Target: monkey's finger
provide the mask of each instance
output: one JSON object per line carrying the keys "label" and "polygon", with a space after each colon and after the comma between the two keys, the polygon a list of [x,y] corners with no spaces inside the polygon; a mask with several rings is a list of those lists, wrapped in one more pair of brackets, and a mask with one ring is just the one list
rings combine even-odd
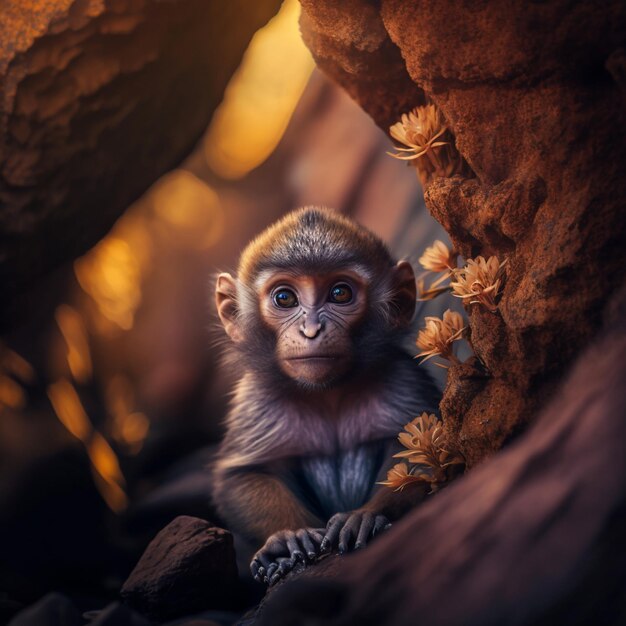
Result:
{"label": "monkey's finger", "polygon": [[345,523],[339,534],[339,543],[338,548],[341,555],[350,549],[352,541],[356,534],[361,524],[362,514],[352,514]]}
{"label": "monkey's finger", "polygon": [[348,518],[348,514],[340,513],[331,517],[327,525],[325,534],[320,547],[322,553],[328,552],[336,545],[339,534],[344,524]]}
{"label": "monkey's finger", "polygon": [[258,582],[262,582],[265,572],[264,568],[263,568],[258,560],[253,559],[250,564],[250,570],[253,577]]}
{"label": "monkey's finger", "polygon": [[266,576],[265,574],[264,581],[269,584],[269,582],[272,578],[277,570],[279,566],[278,562],[273,562],[267,569]]}
{"label": "monkey's finger", "polygon": [[301,546],[295,533],[287,537],[287,548],[289,552],[291,558],[295,561],[299,561],[304,562],[305,558],[304,553]]}
{"label": "monkey's finger", "polygon": [[269,586],[272,586],[292,570],[295,564],[295,559],[282,558],[284,559],[279,559],[279,563],[276,570],[274,570],[271,576],[268,576],[269,582]]}
{"label": "monkey's finger", "polygon": [[359,549],[365,546],[369,539],[375,524],[375,519],[373,514],[369,513],[364,513],[355,543],[355,550]]}
{"label": "monkey's finger", "polygon": [[310,532],[307,528],[297,532],[298,538],[303,549],[306,553],[309,560],[313,560],[317,555],[317,551],[315,546],[310,536]]}
{"label": "monkey's finger", "polygon": [[321,553],[329,552],[335,545],[337,541],[340,531],[343,526],[343,523],[339,521],[336,521],[327,528],[326,533],[324,537],[320,546]]}
{"label": "monkey's finger", "polygon": [[374,526],[372,533],[372,536],[375,536],[381,532],[391,527],[389,520],[385,516],[379,515],[376,518]]}
{"label": "monkey's finger", "polygon": [[261,567],[264,571],[262,575],[266,572],[268,568],[275,560],[273,556],[265,551],[265,549],[261,549],[260,551],[256,553],[253,560],[258,561]]}
{"label": "monkey's finger", "polygon": [[315,545],[319,547],[323,540],[325,535],[326,529],[324,528],[320,528],[316,529],[307,529],[309,538],[315,543]]}

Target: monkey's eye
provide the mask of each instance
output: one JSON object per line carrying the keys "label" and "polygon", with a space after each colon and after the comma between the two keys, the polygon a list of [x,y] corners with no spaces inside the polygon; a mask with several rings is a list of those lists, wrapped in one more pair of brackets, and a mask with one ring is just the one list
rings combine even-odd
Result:
{"label": "monkey's eye", "polygon": [[296,295],[293,291],[289,289],[283,288],[275,292],[273,296],[274,303],[281,308],[290,308],[294,307],[298,305],[298,300]]}
{"label": "monkey's eye", "polygon": [[347,284],[338,284],[333,286],[330,292],[329,297],[329,301],[334,302],[340,304],[344,304],[349,303],[352,299],[353,295],[352,290]]}

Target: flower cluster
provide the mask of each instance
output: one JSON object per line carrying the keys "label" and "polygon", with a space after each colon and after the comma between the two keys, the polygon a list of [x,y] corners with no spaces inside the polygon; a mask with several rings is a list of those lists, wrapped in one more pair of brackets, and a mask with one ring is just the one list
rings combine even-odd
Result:
{"label": "flower cluster", "polygon": [[501,289],[506,261],[500,262],[496,256],[492,256],[487,259],[479,255],[475,260],[469,259],[465,268],[454,271],[455,282],[451,282],[452,294],[470,302],[470,304],[479,303],[492,312],[497,311],[496,299]]}
{"label": "flower cluster", "polygon": [[[426,274],[431,273],[440,273],[440,276],[427,286],[423,277],[419,278],[417,284],[419,301],[430,300],[445,292],[449,291],[471,304],[479,303],[493,313],[497,310],[496,298],[500,295],[503,282],[506,260],[501,262],[496,256],[492,256],[487,259],[481,256],[468,260],[464,268],[457,268],[458,253],[437,239],[433,244],[426,249],[418,261],[427,270]],[[448,279],[452,279],[449,284],[444,284]]]}
{"label": "flower cluster", "polygon": [[461,171],[464,165],[464,161],[456,149],[454,139],[440,110],[433,104],[427,104],[417,107],[408,113],[403,114],[400,121],[390,127],[390,133],[393,139],[405,147],[397,147],[397,154],[389,154],[398,159],[414,162],[423,185],[427,184],[434,177],[449,177]]}
{"label": "flower cluster", "polygon": [[454,312],[449,309],[444,312],[443,319],[435,317],[425,317],[426,327],[419,331],[416,343],[417,347],[422,351],[416,357],[423,357],[422,363],[436,355],[453,362],[458,363],[458,359],[453,352],[453,342],[461,338],[465,328],[462,317],[458,312]]}
{"label": "flower cluster", "polygon": [[402,490],[408,483],[421,482],[429,483],[431,487],[431,493],[438,490],[440,485],[449,481],[453,473],[466,463],[461,453],[450,451],[446,443],[442,422],[433,414],[423,413],[404,427],[404,432],[400,433],[398,440],[406,449],[393,456],[406,461],[397,464],[388,472],[387,480],[380,483],[396,490]]}

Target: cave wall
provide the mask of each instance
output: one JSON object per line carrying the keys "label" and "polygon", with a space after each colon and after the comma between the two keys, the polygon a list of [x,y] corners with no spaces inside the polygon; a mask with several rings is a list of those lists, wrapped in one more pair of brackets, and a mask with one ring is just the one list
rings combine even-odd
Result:
{"label": "cave wall", "polygon": [[500,448],[529,421],[553,391],[567,366],[599,328],[602,308],[613,291],[622,283],[626,225],[625,133],[626,127],[626,5],[618,0],[605,3],[601,9],[593,2],[439,2],[388,0],[374,3],[358,0],[336,3],[331,0],[302,0],[302,33],[319,66],[350,93],[384,130],[409,109],[429,99],[441,109],[456,137],[456,145],[476,176],[439,178],[426,185],[425,200],[430,213],[448,230],[454,244],[465,258],[494,255],[507,260],[506,282],[497,314],[471,304],[467,308],[473,348],[482,365],[477,360],[451,366],[441,407],[449,436],[473,465]]}
{"label": "cave wall", "polygon": [[0,24],[0,283],[4,304],[64,260],[75,258],[102,237],[121,213],[160,176],[187,156],[204,130],[253,33],[275,13],[281,3],[277,0],[264,0],[250,4],[240,0],[229,2],[199,0],[9,0],[3,3]]}

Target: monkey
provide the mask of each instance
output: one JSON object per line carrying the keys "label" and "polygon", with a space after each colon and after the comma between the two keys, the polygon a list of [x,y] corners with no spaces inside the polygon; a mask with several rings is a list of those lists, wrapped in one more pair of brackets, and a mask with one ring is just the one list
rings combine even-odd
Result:
{"label": "monkey", "polygon": [[360,549],[426,496],[426,489],[413,483],[399,493],[378,485],[393,463],[392,455],[400,449],[397,437],[403,426],[421,412],[437,413],[440,394],[432,379],[403,348],[417,304],[414,270],[406,260],[395,261],[383,242],[368,230],[331,209],[307,207],[291,212],[254,239],[241,254],[236,276],[223,272],[216,278],[215,297],[218,315],[230,342],[230,359],[241,374],[234,391],[215,468],[213,496],[217,509],[229,528],[258,550],[249,565],[254,579],[273,585],[299,562],[305,564],[328,552]]}

